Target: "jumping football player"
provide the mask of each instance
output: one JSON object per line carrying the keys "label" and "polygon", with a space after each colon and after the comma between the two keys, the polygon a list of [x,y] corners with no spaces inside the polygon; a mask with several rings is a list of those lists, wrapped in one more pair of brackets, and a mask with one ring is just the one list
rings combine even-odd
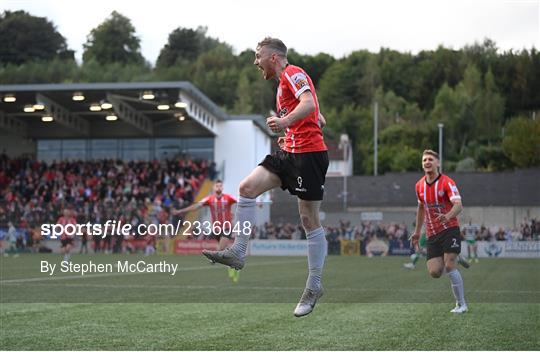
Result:
{"label": "jumping football player", "polygon": [[[298,198],[298,206],[301,223],[305,230],[308,243],[308,276],[305,289],[294,311],[296,318],[310,313],[323,293],[321,277],[327,250],[327,243],[324,230],[319,219],[319,211],[324,192],[325,178],[329,162],[322,131],[318,100],[312,80],[302,68],[289,64],[287,58],[287,48],[281,40],[267,37],[257,44],[254,64],[259,68],[265,80],[274,79],[278,81],[276,101],[278,116],[267,117],[267,125],[274,133],[285,131],[285,140],[281,139],[280,150],[264,159],[239,185],[239,202],[237,207],[236,220],[241,226],[254,223],[257,197],[265,192],[278,187],[285,189]],[[213,261],[239,269],[244,267],[250,232],[246,234],[237,232],[232,248],[221,251],[203,251],[204,255]]]}

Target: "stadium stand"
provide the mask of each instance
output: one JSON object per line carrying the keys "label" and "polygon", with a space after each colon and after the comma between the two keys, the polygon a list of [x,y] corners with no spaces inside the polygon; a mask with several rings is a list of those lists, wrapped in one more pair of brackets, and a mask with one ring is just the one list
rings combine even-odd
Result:
{"label": "stadium stand", "polygon": [[[125,162],[121,160],[75,161],[56,162],[49,165],[26,157],[12,159],[4,155],[0,155],[0,228],[8,233],[11,226],[15,227],[23,234],[24,244],[30,240],[38,240],[39,236],[35,237],[36,228],[45,223],[56,223],[64,208],[73,209],[77,215],[77,222],[81,224],[88,222],[97,223],[110,219],[118,219],[126,223],[167,223],[174,220],[170,212],[172,207],[180,207],[193,201],[194,196],[201,185],[211,172],[211,163],[207,160],[194,160],[185,156],[180,156],[167,160],[155,161]],[[104,243],[111,250],[110,239],[106,238]]]}
{"label": "stadium stand", "polygon": [[[193,201],[196,192],[205,178],[213,179],[216,175],[225,180],[225,192],[236,194],[238,183],[271,149],[278,147],[260,115],[228,115],[189,82],[124,82],[119,83],[3,85],[0,90],[17,96],[16,102],[2,105],[0,112],[0,148],[9,154],[0,156],[0,237],[6,237],[14,247],[26,247],[40,240],[30,230],[39,224],[56,222],[64,206],[76,210],[79,222],[90,221],[95,222],[114,217],[137,222],[172,222],[176,220],[169,212],[171,206],[179,207]],[[378,176],[351,176],[353,160],[349,144],[327,137],[330,161],[323,205],[324,221],[330,241],[366,240],[375,237],[390,241],[402,241],[411,230],[416,203],[413,187],[421,173],[390,173]],[[490,173],[449,173],[457,182],[463,196],[465,208],[462,223],[471,221],[479,226],[478,239],[530,240],[538,238],[540,204],[539,169]],[[297,199],[279,189],[260,201],[256,239],[304,239],[303,230],[297,226]],[[41,110],[27,112],[24,108],[29,104],[42,105]],[[73,100],[74,92],[82,92],[86,98],[82,101]],[[143,94],[150,90],[156,99],[144,99]],[[53,122],[45,122],[44,116],[53,116]],[[347,181],[345,199],[343,176]],[[113,123],[107,117],[112,114],[116,117]],[[242,150],[242,158],[236,157],[238,150]],[[11,236],[9,232],[25,234]]]}

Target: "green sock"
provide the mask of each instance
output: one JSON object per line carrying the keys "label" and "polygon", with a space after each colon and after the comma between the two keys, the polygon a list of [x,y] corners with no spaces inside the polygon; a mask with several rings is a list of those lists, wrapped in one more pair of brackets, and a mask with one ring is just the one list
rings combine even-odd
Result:
{"label": "green sock", "polygon": [[416,253],[414,255],[413,253],[412,260],[412,264],[415,265],[416,265],[417,262],[420,256]]}

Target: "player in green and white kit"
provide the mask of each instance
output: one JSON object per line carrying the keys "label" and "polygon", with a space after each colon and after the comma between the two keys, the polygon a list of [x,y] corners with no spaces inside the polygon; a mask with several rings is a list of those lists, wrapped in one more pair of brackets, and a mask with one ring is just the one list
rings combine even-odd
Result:
{"label": "player in green and white kit", "polygon": [[[411,270],[416,268],[416,264],[422,254],[424,257],[426,254],[426,248],[427,236],[423,232],[418,242],[418,247],[415,248],[415,252],[410,256],[411,262],[402,264],[404,267]],[[460,254],[457,259],[459,264],[460,264],[465,268],[469,268],[470,265],[468,261],[464,259]]]}
{"label": "player in green and white kit", "polygon": [[415,253],[414,253],[410,256],[411,262],[407,263],[404,263],[403,266],[408,269],[415,269],[416,265],[417,262],[421,255],[425,256],[426,254],[426,245],[427,237],[425,233],[422,233],[422,234],[419,240],[417,249],[416,247],[415,249]]}
{"label": "player in green and white kit", "polygon": [[473,225],[469,220],[469,224],[463,227],[464,236],[467,243],[468,255],[468,260],[472,260],[476,263],[479,263],[477,251],[476,236],[479,229],[477,225]]}

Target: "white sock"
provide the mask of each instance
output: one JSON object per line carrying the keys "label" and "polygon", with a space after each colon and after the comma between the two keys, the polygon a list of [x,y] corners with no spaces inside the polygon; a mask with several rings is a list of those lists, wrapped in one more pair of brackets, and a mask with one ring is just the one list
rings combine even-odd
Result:
{"label": "white sock", "polygon": [[309,275],[306,283],[306,287],[313,290],[319,290],[321,287],[321,277],[328,246],[323,227],[320,227],[306,234],[308,245],[308,263]]}
{"label": "white sock", "polygon": [[69,262],[70,260],[70,254],[65,253],[67,254],[64,255],[64,259],[63,261]]}
{"label": "white sock", "polygon": [[153,255],[155,252],[155,248],[152,246],[146,246],[145,251],[145,255],[148,256]]}
{"label": "white sock", "polygon": [[[234,242],[231,248],[232,251],[241,258],[243,259],[246,255],[248,243],[251,234],[251,230],[254,225],[255,221],[255,211],[256,201],[255,199],[239,196],[239,200],[237,205],[236,214],[236,223],[233,228],[234,230],[238,229]],[[249,222],[251,226],[249,226],[249,230],[245,230],[245,222]]]}
{"label": "white sock", "polygon": [[464,297],[464,287],[463,280],[461,276],[459,271],[457,269],[453,269],[447,273],[451,281],[451,285],[454,296],[456,300],[460,306],[466,304]]}

